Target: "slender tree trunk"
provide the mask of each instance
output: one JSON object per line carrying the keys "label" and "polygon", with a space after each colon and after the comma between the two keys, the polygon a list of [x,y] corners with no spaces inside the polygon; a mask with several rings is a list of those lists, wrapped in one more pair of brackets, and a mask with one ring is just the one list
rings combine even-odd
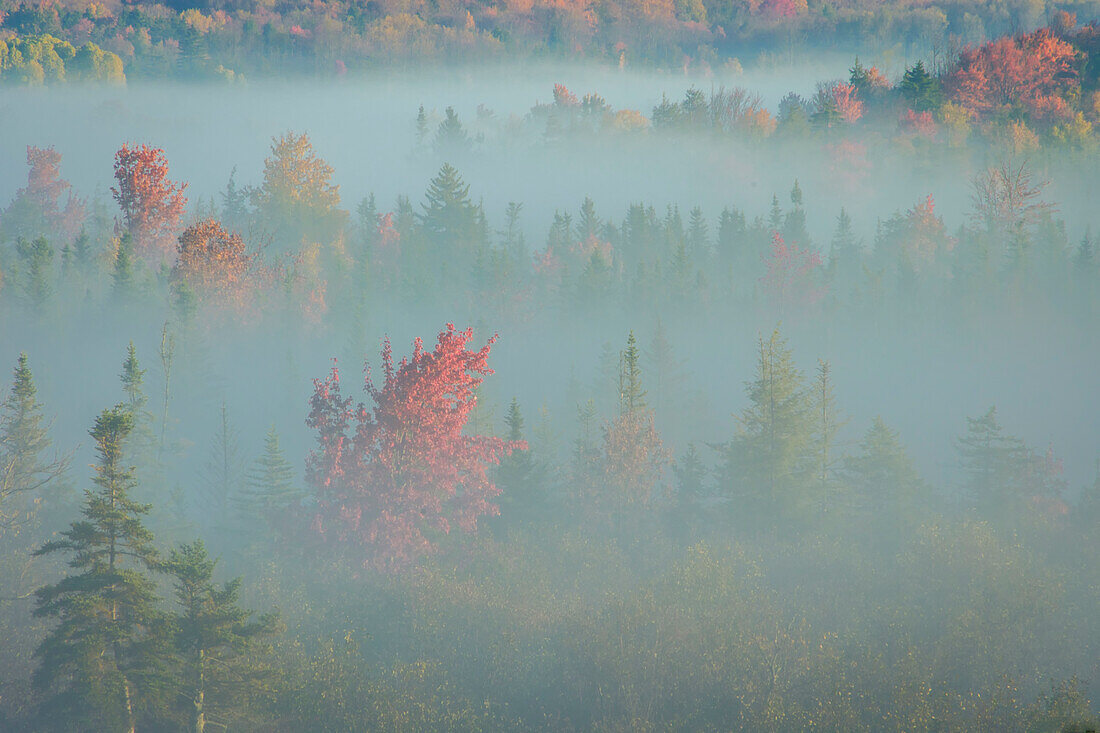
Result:
{"label": "slender tree trunk", "polygon": [[204,679],[205,651],[201,648],[198,652],[198,672],[196,693],[193,702],[192,733],[204,733],[205,723],[204,698]]}

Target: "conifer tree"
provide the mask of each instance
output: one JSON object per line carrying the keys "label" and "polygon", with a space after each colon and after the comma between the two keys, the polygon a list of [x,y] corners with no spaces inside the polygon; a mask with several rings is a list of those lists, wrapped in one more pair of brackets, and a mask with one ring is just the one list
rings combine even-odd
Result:
{"label": "conifer tree", "polygon": [[[499,465],[496,470],[496,483],[501,492],[499,503],[501,507],[501,517],[506,520],[514,516],[521,519],[529,519],[537,516],[542,505],[541,487],[534,460],[528,450],[516,451],[501,457]],[[511,442],[526,442],[525,423],[517,398],[513,397],[504,419],[507,430],[506,439]]]}
{"label": "conifer tree", "polygon": [[422,206],[423,212],[419,217],[425,231],[435,244],[451,248],[469,246],[473,243],[476,226],[476,208],[469,198],[469,185],[464,183],[457,170],[446,162],[431,181]]}
{"label": "conifer tree", "polygon": [[224,517],[232,496],[238,492],[242,482],[244,471],[244,465],[239,446],[239,433],[230,423],[227,404],[223,401],[221,406],[217,428],[210,445],[209,456],[202,475],[205,509],[212,517]]}
{"label": "conifer tree", "polygon": [[736,513],[745,510],[763,512],[773,520],[792,515],[803,505],[807,474],[807,459],[812,449],[812,411],[802,373],[795,366],[792,353],[776,329],[766,341],[761,336],[755,377],[745,384],[750,404],[737,418],[739,424],[737,434],[726,446],[725,464],[721,476],[722,489],[733,499],[731,507]]}
{"label": "conifer tree", "polygon": [[1027,466],[1029,453],[1021,440],[1005,433],[997,418],[996,406],[992,406],[983,416],[967,419],[967,432],[956,440],[956,447],[963,466],[965,499],[987,517],[1004,519],[1020,510],[1023,473]]}
{"label": "conifer tree", "polygon": [[125,232],[118,242],[116,255],[112,272],[112,293],[116,300],[123,301],[130,300],[136,293],[136,281],[133,262],[133,240],[130,232]]}
{"label": "conifer tree", "polygon": [[22,237],[17,240],[15,249],[23,272],[22,285],[24,297],[29,305],[37,312],[49,299],[52,291],[51,284],[51,274],[54,252],[46,237],[40,236],[30,241]]}
{"label": "conifer tree", "polygon": [[180,610],[175,619],[174,644],[177,653],[175,675],[179,691],[189,704],[189,732],[204,733],[208,721],[222,729],[230,729],[229,721],[248,704],[250,693],[256,692],[258,680],[249,667],[249,658],[263,638],[276,632],[277,614],[266,614],[252,621],[253,612],[240,607],[241,578],[235,578],[219,586],[212,581],[218,559],[210,558],[203,542],[198,540],[172,550],[164,568],[173,578],[174,596]]}
{"label": "conifer tree", "polygon": [[257,458],[248,472],[239,491],[233,495],[232,500],[239,515],[247,521],[253,522],[271,519],[273,515],[299,502],[304,493],[296,479],[296,472],[293,466],[285,457],[276,428],[273,424],[266,433],[263,453]]}
{"label": "conifer tree", "polygon": [[922,484],[919,474],[901,442],[897,432],[888,427],[880,417],[876,417],[862,439],[857,454],[845,458],[841,470],[845,483],[851,492],[848,513],[858,519],[868,521],[885,533],[899,534],[905,525],[914,521],[914,510]]}
{"label": "conifer tree", "polygon": [[828,512],[833,510],[837,504],[837,478],[834,474],[834,469],[839,462],[834,450],[837,433],[847,423],[837,406],[829,362],[819,360],[817,374],[813,384],[812,404],[814,425],[813,437],[814,470],[817,495],[813,503]]}
{"label": "conifer tree", "polygon": [[423,104],[419,105],[416,121],[416,142],[418,147],[422,147],[427,139],[428,127],[427,115]]}
{"label": "conifer tree", "polygon": [[49,484],[57,480],[68,467],[68,457],[47,458],[44,454],[50,446],[48,427],[37,399],[37,391],[26,353],[21,353],[17,361],[9,394],[0,407],[0,536],[13,531],[22,523],[30,520],[41,498],[38,494]]}
{"label": "conifer tree", "polygon": [[631,329],[628,336],[626,349],[620,353],[619,386],[619,406],[621,414],[638,412],[646,408],[646,391],[642,388],[641,377],[640,354],[634,334]]}
{"label": "conifer tree", "polygon": [[73,573],[56,584],[38,589],[35,616],[57,619],[57,624],[36,649],[39,665],[34,678],[36,686],[48,694],[44,706],[48,719],[57,716],[67,730],[120,730],[133,733],[140,709],[154,699],[162,681],[163,641],[166,637],[162,616],[156,611],[155,585],[149,575],[158,563],[152,535],[141,521],[150,508],[129,498],[135,484],[134,469],[123,464],[123,445],[133,428],[133,416],[124,404],[102,411],[90,433],[95,442],[98,458],[93,481],[97,489],[86,490],[82,518],[72,523],[61,539],[44,544],[35,555],[68,552]]}

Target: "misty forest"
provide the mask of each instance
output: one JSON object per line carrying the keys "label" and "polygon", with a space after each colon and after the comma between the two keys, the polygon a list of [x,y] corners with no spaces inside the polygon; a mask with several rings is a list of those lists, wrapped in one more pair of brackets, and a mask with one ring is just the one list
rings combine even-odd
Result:
{"label": "misty forest", "polygon": [[0,731],[1020,731],[1078,733],[1100,726],[1100,0],[0,0]]}

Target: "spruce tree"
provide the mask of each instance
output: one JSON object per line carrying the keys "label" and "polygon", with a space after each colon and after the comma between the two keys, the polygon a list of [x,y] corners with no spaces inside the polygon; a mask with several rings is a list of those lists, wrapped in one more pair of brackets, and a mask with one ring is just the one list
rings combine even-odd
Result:
{"label": "spruce tree", "polygon": [[51,280],[54,251],[45,237],[40,236],[30,241],[22,237],[17,240],[15,248],[23,274],[22,281],[23,294],[28,304],[36,311],[44,306],[52,294]]}
{"label": "spruce tree", "polygon": [[249,470],[239,491],[233,495],[232,500],[237,513],[247,522],[268,521],[277,513],[299,502],[304,493],[296,481],[296,472],[293,466],[285,457],[276,428],[273,424],[266,433],[263,453],[257,458]]}
{"label": "spruce tree", "polygon": [[444,163],[438,174],[430,182],[420,218],[423,228],[434,244],[451,248],[469,246],[474,242],[477,222],[476,208],[469,198],[469,185],[464,183],[457,170],[449,164]]}
{"label": "spruce tree", "polygon": [[620,353],[619,388],[619,406],[621,414],[640,412],[646,408],[646,391],[642,388],[640,359],[641,355],[632,329],[628,336],[626,349]]}
{"label": "spruce tree", "polygon": [[253,672],[249,659],[260,641],[276,631],[277,614],[267,614],[252,621],[253,612],[239,606],[241,579],[235,578],[219,586],[212,581],[218,559],[210,558],[203,542],[199,540],[172,550],[164,568],[173,578],[174,596],[180,610],[174,619],[174,641],[176,653],[175,676],[180,695],[187,701],[189,722],[188,729],[192,733],[204,733],[208,719],[220,729],[230,729],[229,721],[248,706],[249,698],[259,687],[260,680]]}
{"label": "spruce tree", "polygon": [[[501,516],[506,520],[512,517],[522,520],[526,520],[538,516],[542,503],[541,487],[533,458],[529,450],[515,450],[501,458],[496,471],[496,484],[501,491],[499,502],[501,506]],[[525,422],[517,399],[514,396],[503,420],[507,429],[507,441],[525,441]]]}
{"label": "spruce tree", "polygon": [[156,610],[155,585],[149,574],[158,563],[152,535],[141,521],[151,508],[129,498],[135,484],[134,469],[123,464],[123,445],[133,428],[133,416],[124,404],[102,411],[90,433],[95,442],[99,461],[95,467],[94,490],[86,490],[82,518],[72,523],[61,539],[44,544],[35,555],[67,552],[73,572],[56,584],[38,589],[35,615],[59,621],[35,651],[40,663],[34,677],[35,686],[47,694],[43,708],[48,720],[56,717],[67,730],[134,731],[140,709],[149,704],[161,687],[164,633],[163,618]]}
{"label": "spruce tree", "polygon": [[7,397],[0,406],[0,536],[13,532],[22,524],[31,520],[41,499],[40,491],[64,473],[68,465],[68,457],[47,458],[44,454],[51,444],[48,432],[49,427],[43,415],[32,373],[25,353],[21,353],[14,370],[12,386]]}
{"label": "spruce tree", "polygon": [[118,301],[127,301],[135,296],[136,288],[133,259],[133,241],[130,232],[125,232],[118,243],[116,256],[112,273],[112,294]]}

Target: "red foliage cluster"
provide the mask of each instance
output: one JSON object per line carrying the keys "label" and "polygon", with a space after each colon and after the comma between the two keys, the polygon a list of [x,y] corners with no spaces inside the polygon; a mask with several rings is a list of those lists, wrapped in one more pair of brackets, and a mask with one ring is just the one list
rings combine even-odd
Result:
{"label": "red foliage cluster", "polygon": [[817,303],[825,295],[826,289],[818,283],[815,276],[822,263],[820,255],[815,251],[800,248],[796,245],[786,243],[782,236],[774,232],[770,256],[764,258],[766,272],[760,281],[772,300],[781,311],[791,307],[806,307]]}
{"label": "red foliage cluster", "polygon": [[831,90],[832,96],[835,102],[837,111],[841,119],[848,123],[854,123],[862,117],[863,111],[863,102],[857,98],[855,85],[841,82],[836,84]]}
{"label": "red foliage cluster", "polygon": [[937,130],[936,124],[930,111],[915,112],[913,109],[909,109],[899,117],[899,128],[904,132],[920,137],[931,139],[935,138]]}
{"label": "red foliage cluster", "polygon": [[143,144],[134,148],[125,143],[115,156],[114,174],[118,186],[110,189],[122,212],[122,227],[133,236],[135,252],[150,262],[168,261],[175,254],[174,235],[179,226],[187,200],[184,194],[187,184],[177,184],[168,179],[168,164],[163,150]]}
{"label": "red foliage cluster", "polygon": [[953,100],[980,116],[986,116],[1016,105],[1021,105],[1035,117],[1065,116],[1069,108],[1058,94],[1079,84],[1076,51],[1072,45],[1059,37],[1048,27],[1029,34],[1002,38],[977,48],[969,48],[961,55],[957,69],[947,81]]}
{"label": "red foliage cluster", "polygon": [[312,527],[325,539],[345,544],[361,555],[364,566],[391,571],[402,569],[437,547],[432,535],[447,534],[454,525],[467,532],[476,531],[478,517],[500,513],[490,500],[500,492],[489,479],[488,468],[511,450],[526,449],[526,442],[462,434],[476,401],[475,390],[489,373],[487,358],[495,337],[479,350],[467,350],[473,329],[458,331],[449,323],[431,353],[424,350],[422,340],[415,340],[413,355],[395,366],[388,339],[382,351],[385,380],[380,388],[367,378],[365,388],[375,405],[370,409],[341,395],[339,373],[335,365],[328,379],[316,380],[307,424],[318,433],[318,446],[308,460],[308,478],[317,492],[318,504]]}

